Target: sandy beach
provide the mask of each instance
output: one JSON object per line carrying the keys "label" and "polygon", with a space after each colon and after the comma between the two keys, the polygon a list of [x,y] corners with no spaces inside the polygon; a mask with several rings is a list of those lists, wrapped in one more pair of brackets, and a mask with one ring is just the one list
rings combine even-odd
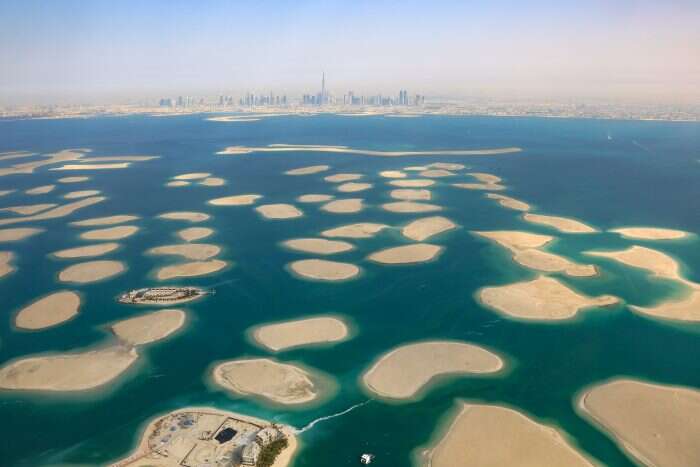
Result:
{"label": "sandy beach", "polygon": [[597,229],[574,219],[555,216],[542,215],[529,213],[523,214],[523,219],[531,223],[548,226],[565,233],[592,233],[597,232]]}
{"label": "sandy beach", "polygon": [[158,215],[158,218],[169,220],[177,220],[188,221],[194,223],[202,222],[210,219],[210,215],[200,212],[184,211],[178,212],[169,212]]}
{"label": "sandy beach", "polygon": [[12,228],[8,229],[0,229],[0,242],[9,242],[20,241],[31,237],[40,233],[44,232],[44,229],[36,228]]}
{"label": "sandy beach", "polygon": [[427,201],[431,200],[432,196],[431,190],[423,189],[395,189],[390,192],[390,196],[394,199],[402,200],[407,201]]}
{"label": "sandy beach", "polygon": [[120,247],[120,243],[111,242],[103,243],[77,247],[60,250],[52,253],[55,258],[67,259],[89,257],[95,257],[104,255],[114,251]]}
{"label": "sandy beach", "polygon": [[544,276],[540,276],[533,280],[513,283],[508,285],[482,288],[477,293],[478,299],[483,305],[509,317],[525,320],[565,320],[575,317],[580,310],[593,307],[602,307],[619,303],[619,298],[608,295],[590,297],[575,291],[556,279]]}
{"label": "sandy beach", "polygon": [[423,243],[413,244],[387,248],[368,255],[368,260],[383,264],[412,264],[430,261],[434,259],[440,255],[444,248],[440,246]]}
{"label": "sandy beach", "polygon": [[697,442],[700,437],[700,391],[690,388],[648,383],[630,379],[621,378],[593,386],[582,395],[578,402],[579,409],[618,442],[621,448],[642,464],[659,467],[692,467],[700,465],[700,446]]}
{"label": "sandy beach", "polygon": [[296,218],[303,216],[303,211],[290,204],[279,203],[277,204],[270,204],[257,206],[255,209],[263,218],[278,220]]}
{"label": "sandy beach", "polygon": [[274,352],[305,346],[338,342],[345,340],[348,336],[348,327],[342,320],[328,316],[322,316],[262,325],[252,329],[251,336],[256,343]]}
{"label": "sandy beach", "polygon": [[327,255],[340,253],[352,250],[354,246],[348,242],[318,238],[301,238],[297,239],[293,239],[282,242],[282,245],[287,248],[301,252]]}
{"label": "sandy beach", "polygon": [[288,266],[294,273],[304,278],[323,281],[342,281],[356,277],[361,271],[360,267],[350,263],[332,261],[317,259],[307,259],[291,262]]}
{"label": "sandy beach", "polygon": [[13,206],[2,208],[0,208],[0,212],[10,212],[15,214],[24,215],[31,215],[59,206],[54,203],[42,203],[44,204],[23,205]]}
{"label": "sandy beach", "polygon": [[184,241],[191,242],[200,240],[208,237],[214,233],[214,229],[203,227],[189,227],[176,232],[177,236]]}
{"label": "sandy beach", "polygon": [[48,328],[62,323],[72,318],[77,315],[81,304],[81,298],[76,292],[70,291],[61,291],[52,293],[37,300],[26,306],[19,311],[15,317],[15,326],[20,329],[37,330]]}
{"label": "sandy beach", "polygon": [[499,356],[481,347],[467,343],[451,341],[427,341],[403,345],[381,356],[362,376],[362,380],[367,389],[380,396],[392,399],[412,399],[435,378],[443,375],[454,374],[484,374],[498,372],[504,367],[504,362]]}
{"label": "sandy beach", "polygon": [[4,365],[0,370],[0,388],[14,390],[51,391],[78,391],[96,388],[110,382],[124,372],[137,360],[138,356],[135,349],[123,346],[114,346],[96,350],[73,353],[55,354],[21,358]]}
{"label": "sandy beach", "polygon": [[112,216],[93,218],[87,219],[80,221],[71,222],[70,225],[80,227],[84,227],[99,226],[120,224],[134,221],[139,219],[139,216],[129,215],[116,215]]}
{"label": "sandy beach", "polygon": [[62,270],[58,276],[59,281],[82,284],[95,282],[110,278],[119,274],[126,270],[126,266],[121,261],[107,260],[96,260],[72,265]]}
{"label": "sandy beach", "polygon": [[104,201],[106,197],[96,197],[84,198],[74,202],[59,206],[55,208],[30,216],[8,219],[0,219],[0,225],[7,225],[19,223],[31,222],[59,218],[68,216],[78,210]]}
{"label": "sandy beach", "polygon": [[493,193],[487,193],[485,198],[496,200],[500,206],[510,209],[524,212],[528,211],[532,208],[529,204],[511,197],[499,194]]}
{"label": "sandy beach", "polygon": [[255,203],[259,199],[264,196],[257,194],[246,194],[242,195],[236,195],[213,199],[206,202],[211,205],[218,206],[235,206],[250,205]]}
{"label": "sandy beach", "polygon": [[432,186],[436,183],[434,180],[426,179],[401,179],[397,180],[390,180],[388,183],[393,186],[404,188],[420,188]]}
{"label": "sandy beach", "polygon": [[326,202],[331,200],[335,197],[333,195],[323,194],[307,194],[299,196],[295,199],[301,203],[313,203]]}
{"label": "sandy beach", "polygon": [[139,227],[132,225],[121,225],[123,226],[108,227],[108,228],[92,230],[87,231],[80,234],[80,238],[86,240],[117,240],[129,237],[139,231]]}
{"label": "sandy beach", "polygon": [[593,467],[597,465],[587,459],[569,443],[564,435],[557,429],[540,423],[515,410],[501,406],[459,402],[460,410],[443,436],[427,454],[422,465],[426,467],[469,467],[498,466],[538,467]]}
{"label": "sandy beach", "polygon": [[360,212],[364,207],[363,203],[363,199],[357,198],[352,198],[350,199],[340,199],[328,202],[319,208],[327,212],[332,213],[338,214],[355,213]]}
{"label": "sandy beach", "polygon": [[294,175],[292,176],[314,174],[326,171],[330,169],[330,166],[326,165],[315,165],[317,166],[312,166],[300,168],[289,170],[284,173],[287,175]]}
{"label": "sandy beach", "polygon": [[388,225],[375,223],[358,223],[341,226],[320,232],[322,236],[332,238],[356,238],[354,239],[370,238],[374,237],[377,233],[384,229],[389,227]]}
{"label": "sandy beach", "polygon": [[455,229],[457,225],[447,218],[440,216],[434,216],[415,220],[404,226],[401,231],[403,236],[412,240],[420,242],[447,231]]}
{"label": "sandy beach", "polygon": [[439,211],[443,209],[441,206],[427,203],[420,203],[408,201],[401,201],[397,202],[385,203],[380,206],[387,211],[397,213],[423,213]]}
{"label": "sandy beach", "polygon": [[163,309],[120,321],[112,325],[111,328],[115,335],[121,340],[132,345],[143,345],[163,339],[181,328],[185,322],[186,314],[184,311],[177,309]]}
{"label": "sandy beach", "polygon": [[100,190],[81,190],[79,191],[75,191],[69,192],[63,195],[63,199],[76,199],[83,198],[100,194]]}
{"label": "sandy beach", "polygon": [[680,230],[649,227],[628,227],[624,228],[611,229],[610,231],[620,234],[622,237],[630,239],[651,240],[674,240],[686,238],[691,234],[688,232]]}
{"label": "sandy beach", "polygon": [[174,264],[163,267],[158,270],[155,277],[159,280],[166,280],[183,277],[193,277],[205,275],[217,272],[225,268],[229,264],[225,261],[216,259],[204,261],[194,261]]}
{"label": "sandy beach", "polygon": [[182,244],[166,245],[152,248],[147,250],[147,254],[154,255],[167,255],[180,256],[186,259],[202,261],[217,256],[221,250],[220,246],[208,244],[184,243]]}
{"label": "sandy beach", "polygon": [[343,193],[351,193],[368,190],[374,186],[370,183],[365,183],[349,182],[336,186],[336,190]]}
{"label": "sandy beach", "polygon": [[358,180],[364,176],[363,174],[355,173],[340,173],[324,177],[325,181],[333,183],[341,183]]}

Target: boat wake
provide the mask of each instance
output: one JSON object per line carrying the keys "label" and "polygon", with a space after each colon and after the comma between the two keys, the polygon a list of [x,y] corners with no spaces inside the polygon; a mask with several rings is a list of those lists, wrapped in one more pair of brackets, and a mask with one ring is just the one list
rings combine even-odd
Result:
{"label": "boat wake", "polygon": [[371,402],[371,399],[351,406],[347,409],[337,413],[315,419],[305,426],[303,428],[295,430],[295,434],[300,434],[305,432],[309,430],[313,427],[320,422],[339,417],[344,415],[352,411],[357,408],[364,406]]}

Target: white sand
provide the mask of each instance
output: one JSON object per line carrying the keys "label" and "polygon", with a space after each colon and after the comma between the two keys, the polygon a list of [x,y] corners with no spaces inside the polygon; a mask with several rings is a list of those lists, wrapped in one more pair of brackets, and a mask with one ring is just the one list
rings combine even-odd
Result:
{"label": "white sand", "polygon": [[579,408],[619,443],[621,447],[641,464],[659,467],[694,467],[700,465],[700,446],[697,441],[700,437],[700,391],[694,388],[647,383],[630,379],[617,379],[612,381],[596,385],[586,391],[579,400]]}
{"label": "white sand", "polygon": [[52,185],[45,185],[36,187],[25,191],[25,194],[30,195],[37,195],[46,194],[54,190],[56,186],[57,185],[50,184]]}
{"label": "white sand", "polygon": [[431,186],[437,183],[433,180],[425,179],[405,179],[401,180],[392,180],[388,182],[391,185],[404,188],[419,188]]}
{"label": "white sand", "polygon": [[529,222],[551,227],[565,233],[593,233],[598,230],[577,220],[562,217],[542,215],[527,213],[523,214],[523,219]]}
{"label": "white sand", "polygon": [[323,194],[305,194],[305,195],[298,196],[296,200],[301,203],[313,203],[326,202],[331,200],[335,197],[333,195]]}
{"label": "white sand", "polygon": [[236,195],[213,199],[208,201],[208,205],[209,204],[216,206],[233,206],[250,205],[255,203],[258,199],[262,198],[262,195],[256,194],[245,194],[243,195]]}
{"label": "white sand", "polygon": [[315,166],[311,166],[289,170],[284,173],[287,175],[306,175],[313,174],[326,171],[330,169],[330,166],[326,165],[319,165]]}
{"label": "white sand", "polygon": [[370,391],[382,397],[394,399],[412,399],[435,378],[450,374],[481,374],[498,372],[503,368],[504,362],[499,356],[481,347],[461,342],[445,341],[430,341],[403,345],[381,356],[362,377],[363,382]]}
{"label": "white sand", "polygon": [[339,342],[348,338],[348,326],[340,319],[326,316],[322,316],[262,325],[254,328],[251,334],[253,339],[260,345],[274,352],[305,346]]}
{"label": "white sand", "polygon": [[369,260],[382,264],[412,264],[430,261],[434,259],[443,251],[443,247],[424,243],[419,243],[402,246],[387,248],[374,253],[368,256]]}
{"label": "white sand", "polygon": [[303,252],[327,255],[340,253],[352,250],[354,246],[347,242],[334,240],[330,240],[318,238],[300,238],[296,239],[293,239],[282,242],[282,245],[290,249]]}
{"label": "white sand", "polygon": [[120,321],[111,326],[112,331],[119,339],[132,345],[143,345],[163,339],[181,328],[185,324],[186,315],[184,311],[177,309],[166,309],[155,311],[132,318]]}
{"label": "white sand", "polygon": [[7,219],[0,219],[0,225],[5,225],[37,221],[64,217],[70,215],[78,210],[104,201],[106,197],[93,197],[85,198],[63,205],[57,207],[34,215],[17,218]]}
{"label": "white sand", "polygon": [[324,180],[333,183],[340,183],[358,180],[364,176],[358,173],[340,173],[324,177]]}
{"label": "white sand", "polygon": [[71,176],[69,177],[63,177],[58,179],[58,182],[63,183],[76,183],[88,181],[91,178],[87,176]]}
{"label": "white sand", "polygon": [[487,198],[495,200],[503,207],[514,210],[521,211],[528,211],[532,208],[529,204],[511,197],[499,194],[493,193],[487,193],[486,196]]}
{"label": "white sand", "polygon": [[289,264],[289,268],[295,273],[303,278],[324,281],[342,281],[356,277],[362,271],[359,267],[353,264],[340,262],[317,259],[306,259],[295,261]]}
{"label": "white sand", "polygon": [[407,174],[401,171],[393,170],[388,170],[384,171],[382,171],[378,174],[382,177],[387,178],[403,178],[407,177]]}
{"label": "white sand", "polygon": [[439,216],[434,216],[416,220],[403,227],[401,231],[402,235],[412,240],[421,242],[441,233],[455,229],[457,225],[445,217]]}
{"label": "white sand", "polygon": [[68,282],[82,284],[96,282],[113,277],[125,271],[126,267],[123,262],[111,260],[96,260],[72,265],[62,270],[58,275],[58,279],[63,282]]}
{"label": "white sand", "polygon": [[178,237],[185,241],[190,242],[197,241],[208,237],[214,233],[214,229],[203,227],[191,227],[180,230],[176,233]]}
{"label": "white sand", "polygon": [[139,231],[139,227],[132,225],[120,225],[122,226],[117,226],[100,229],[86,231],[81,234],[79,238],[86,240],[117,240],[127,238]]}
{"label": "white sand", "polygon": [[254,209],[265,218],[270,219],[284,219],[297,218],[303,216],[303,212],[301,210],[290,204],[279,203],[277,204],[260,205]]}
{"label": "white sand", "polygon": [[390,192],[390,196],[395,199],[409,201],[427,201],[431,200],[432,196],[431,191],[424,189],[395,189]]}
{"label": "white sand", "polygon": [[102,243],[72,248],[57,251],[51,254],[57,258],[66,259],[103,256],[114,251],[120,247],[120,243],[109,242],[107,243]]}
{"label": "white sand", "polygon": [[349,193],[363,191],[370,189],[374,186],[370,183],[366,183],[348,182],[337,186],[336,190],[343,193]]}
{"label": "white sand", "polygon": [[608,295],[603,295],[596,297],[590,297],[575,291],[556,279],[544,276],[540,276],[533,280],[513,283],[508,285],[482,288],[476,294],[483,305],[509,317],[525,320],[565,320],[575,317],[580,310],[593,307],[601,307],[615,304],[619,302],[619,298]]}
{"label": "white sand", "polygon": [[619,233],[622,237],[631,239],[652,240],[674,240],[688,237],[690,233],[684,231],[671,229],[648,227],[629,227],[625,228],[621,228],[611,229],[611,232]]}
{"label": "white sand", "polygon": [[129,215],[114,215],[116,216],[111,216],[95,218],[92,218],[80,221],[71,222],[70,225],[80,227],[86,227],[121,224],[134,221],[139,219],[139,216]]}
{"label": "white sand", "polygon": [[209,244],[186,243],[182,244],[166,245],[152,248],[147,251],[148,254],[153,255],[169,255],[180,256],[187,259],[200,261],[209,259],[216,256],[220,253],[221,248],[215,245]]}
{"label": "white sand", "polygon": [[71,353],[26,357],[4,365],[0,370],[0,388],[15,390],[51,391],[77,391],[91,389],[107,384],[125,371],[137,360],[138,356],[135,349],[122,346],[115,346],[96,350],[86,351],[78,353]]}
{"label": "white sand", "polygon": [[219,271],[225,268],[229,264],[225,261],[216,259],[204,261],[195,261],[175,264],[166,266],[159,269],[156,274],[157,280],[166,280],[183,277],[193,277],[211,274]]}
{"label": "white sand", "polygon": [[211,218],[209,215],[204,213],[198,212],[183,211],[181,212],[171,212],[165,213],[158,215],[158,218],[169,220],[181,220],[195,223],[205,221]]}
{"label": "white sand", "polygon": [[7,251],[0,251],[0,278],[10,274],[16,270],[12,263],[15,259],[14,253]]}
{"label": "white sand", "polygon": [[197,183],[200,185],[210,187],[215,187],[222,186],[226,184],[226,180],[222,178],[218,177],[208,177]]}
{"label": "white sand", "polygon": [[48,328],[62,323],[77,315],[81,304],[80,296],[76,292],[70,291],[61,291],[50,294],[35,301],[21,309],[15,317],[15,326],[22,329],[35,330]]}
{"label": "white sand", "polygon": [[0,229],[0,242],[11,242],[23,240],[38,234],[44,232],[44,229],[36,228],[11,228],[9,229]]}
{"label": "white sand", "polygon": [[53,208],[58,205],[54,203],[42,203],[44,204],[23,205],[13,206],[2,208],[0,208],[0,212],[4,211],[7,212],[11,212],[15,214],[24,215],[31,215]]}
{"label": "white sand", "polygon": [[195,172],[197,173],[188,173],[182,174],[172,177],[175,180],[191,180],[204,179],[211,176],[211,173],[199,172]]}
{"label": "white sand", "polygon": [[397,213],[423,213],[439,211],[443,209],[442,207],[433,204],[412,202],[408,201],[402,201],[398,202],[386,203],[381,206],[384,210]]}
{"label": "white sand", "polygon": [[332,238],[369,238],[374,237],[374,235],[384,229],[389,227],[388,225],[375,223],[356,223],[342,226],[326,230],[321,233],[322,236]]}
{"label": "white sand", "polygon": [[75,191],[69,192],[63,195],[63,198],[68,199],[76,199],[88,197],[93,196],[100,194],[100,190],[82,190],[80,191]]}
{"label": "white sand", "polygon": [[360,212],[364,208],[363,204],[363,200],[359,198],[353,198],[351,199],[340,199],[328,202],[319,208],[327,212],[338,214],[355,213]]}

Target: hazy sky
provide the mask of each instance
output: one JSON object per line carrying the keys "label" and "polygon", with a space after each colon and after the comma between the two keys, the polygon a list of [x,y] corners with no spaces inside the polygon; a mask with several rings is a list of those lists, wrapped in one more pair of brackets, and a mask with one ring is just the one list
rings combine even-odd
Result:
{"label": "hazy sky", "polygon": [[171,95],[213,95],[251,91],[296,94],[317,91],[324,69],[331,92],[395,92],[404,87],[412,94],[532,98],[619,99],[678,102],[700,102],[700,0],[681,1],[667,0],[650,1],[618,0],[596,1],[477,1],[292,0],[214,1],[144,0],[78,1],[60,0],[0,0],[0,104],[68,102],[114,102]]}

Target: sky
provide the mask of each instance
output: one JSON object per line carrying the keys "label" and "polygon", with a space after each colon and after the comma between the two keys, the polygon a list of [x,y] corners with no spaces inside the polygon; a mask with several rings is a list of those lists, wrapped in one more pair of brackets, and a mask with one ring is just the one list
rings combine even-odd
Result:
{"label": "sky", "polygon": [[0,105],[83,103],[119,103],[178,95],[211,96],[270,91],[295,97],[305,92],[318,92],[323,71],[331,93],[398,93],[398,89],[429,96],[532,100],[557,100],[700,104],[700,0],[515,1],[272,0],[193,1],[171,0],[107,1],[41,0],[1,0],[0,5]]}

